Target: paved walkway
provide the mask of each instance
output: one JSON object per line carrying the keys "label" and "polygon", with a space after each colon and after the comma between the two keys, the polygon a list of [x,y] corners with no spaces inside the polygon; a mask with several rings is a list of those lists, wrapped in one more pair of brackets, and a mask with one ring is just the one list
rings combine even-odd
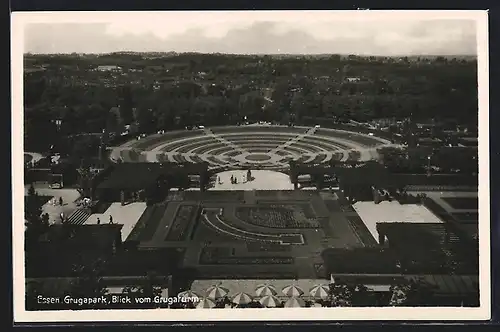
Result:
{"label": "paved walkway", "polygon": [[125,241],[135,226],[137,222],[143,213],[146,209],[146,203],[133,203],[122,206],[121,203],[114,203],[102,214],[92,214],[87,220],[85,224],[88,225],[97,223],[97,218],[99,218],[102,224],[109,223],[109,217],[112,216],[115,224],[123,225],[121,232],[122,240]]}
{"label": "paved walkway", "polygon": [[[252,170],[252,175],[253,179],[250,181],[246,181],[246,171],[236,170],[238,171],[228,171],[217,174],[221,182],[222,183],[216,182],[214,188],[208,190],[293,190],[294,187],[290,180],[289,176],[284,173],[266,170]],[[233,185],[230,180],[232,174],[237,179],[238,183]]]}

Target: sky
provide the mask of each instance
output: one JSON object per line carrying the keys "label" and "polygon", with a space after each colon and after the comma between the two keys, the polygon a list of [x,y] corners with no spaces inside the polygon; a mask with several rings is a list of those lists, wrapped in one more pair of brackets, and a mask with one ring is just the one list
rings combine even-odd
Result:
{"label": "sky", "polygon": [[465,15],[448,16],[435,14],[418,15],[400,11],[381,14],[376,12],[305,12],[295,11],[267,12],[248,11],[244,12],[142,12],[55,13],[32,14],[23,18],[24,38],[24,51],[34,53],[104,53],[120,51],[157,52],[182,52],[260,54],[348,54],[397,56],[402,55],[477,55],[476,21]]}

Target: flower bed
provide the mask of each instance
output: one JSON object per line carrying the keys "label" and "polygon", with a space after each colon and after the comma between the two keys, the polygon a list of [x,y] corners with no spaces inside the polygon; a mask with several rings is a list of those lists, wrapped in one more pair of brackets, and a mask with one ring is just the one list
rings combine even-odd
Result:
{"label": "flower bed", "polygon": [[359,128],[356,127],[352,128],[347,126],[346,128],[342,128],[341,130],[349,130],[347,131],[341,131],[335,130],[321,129],[317,130],[317,134],[323,136],[343,139],[346,140],[353,141],[359,144],[366,146],[374,146],[382,144],[381,140],[364,135],[352,132],[352,130],[358,131]]}
{"label": "flower bed", "polygon": [[286,205],[270,204],[266,206],[244,207],[238,207],[236,210],[237,217],[244,221],[254,225],[272,228],[318,228],[321,226],[316,219],[313,219],[313,213],[307,204],[297,205]]}
{"label": "flower bed", "polygon": [[174,220],[171,225],[168,233],[164,241],[182,241],[186,239],[188,235],[188,231],[199,209],[199,207],[195,205],[181,205],[177,210]]}
{"label": "flower bed", "polygon": [[201,136],[199,137],[193,137],[188,140],[170,141],[164,141],[165,145],[162,145],[160,150],[165,152],[172,151],[179,149],[182,151],[176,151],[179,152],[187,152],[180,149],[189,148],[188,151],[193,149],[198,146],[204,146],[207,141],[207,137],[205,136]]}
{"label": "flower bed", "polygon": [[217,158],[214,156],[209,156],[206,158],[208,162],[213,164],[220,165],[224,165],[225,163],[221,161]]}
{"label": "flower bed", "polygon": [[326,154],[325,154],[319,153],[321,154],[316,155],[312,161],[309,162],[314,164],[323,162],[326,158]]}

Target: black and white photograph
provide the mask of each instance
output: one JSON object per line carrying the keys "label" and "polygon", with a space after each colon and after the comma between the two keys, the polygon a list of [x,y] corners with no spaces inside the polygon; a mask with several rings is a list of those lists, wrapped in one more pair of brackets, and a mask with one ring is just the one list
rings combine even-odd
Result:
{"label": "black and white photograph", "polygon": [[136,321],[330,320],[488,320],[491,306],[489,186],[488,58],[487,11],[359,11],[26,12],[12,14],[12,106],[14,321],[19,322]]}

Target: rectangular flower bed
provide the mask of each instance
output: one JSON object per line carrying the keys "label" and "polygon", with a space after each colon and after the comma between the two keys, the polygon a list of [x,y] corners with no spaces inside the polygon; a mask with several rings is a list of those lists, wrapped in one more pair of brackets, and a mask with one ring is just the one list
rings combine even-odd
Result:
{"label": "rectangular flower bed", "polygon": [[177,210],[174,220],[171,225],[168,233],[164,241],[182,241],[186,240],[189,234],[189,229],[190,229],[194,219],[200,208],[196,205],[181,205]]}

